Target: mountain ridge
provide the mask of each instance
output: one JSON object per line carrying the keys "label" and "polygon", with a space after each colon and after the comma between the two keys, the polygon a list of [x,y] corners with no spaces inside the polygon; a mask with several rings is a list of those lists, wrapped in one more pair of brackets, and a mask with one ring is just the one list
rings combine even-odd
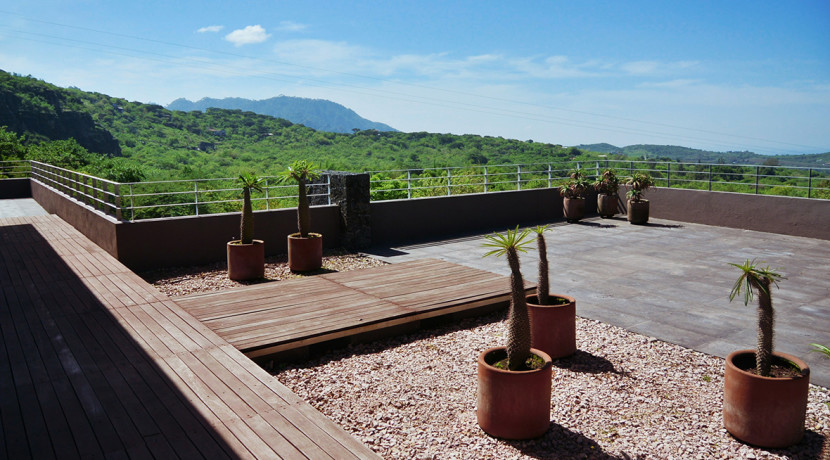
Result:
{"label": "mountain ridge", "polygon": [[319,131],[323,131],[349,134],[356,130],[366,130],[373,129],[384,132],[397,130],[383,123],[371,121],[360,116],[351,109],[335,102],[323,99],[312,99],[281,95],[274,97],[260,100],[232,97],[219,99],[206,97],[194,102],[184,98],[180,98],[173,101],[165,107],[169,110],[187,112],[197,110],[203,112],[209,108],[215,108],[248,111],[263,115],[267,115],[288,120],[295,124],[300,124]]}

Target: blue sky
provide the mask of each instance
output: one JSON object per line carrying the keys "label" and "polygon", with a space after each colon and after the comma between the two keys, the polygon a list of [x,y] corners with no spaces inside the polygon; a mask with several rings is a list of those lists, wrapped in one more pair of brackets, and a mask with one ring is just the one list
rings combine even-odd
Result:
{"label": "blue sky", "polygon": [[571,145],[604,141],[619,146],[641,143],[670,144],[716,150],[749,150],[764,154],[830,152],[830,1],[517,1],[321,2],[253,1],[89,1],[3,0],[0,4],[0,69],[130,100],[167,104],[176,98],[233,97],[264,99],[280,94],[333,100],[355,110],[360,116],[389,124],[399,130],[480,134]]}

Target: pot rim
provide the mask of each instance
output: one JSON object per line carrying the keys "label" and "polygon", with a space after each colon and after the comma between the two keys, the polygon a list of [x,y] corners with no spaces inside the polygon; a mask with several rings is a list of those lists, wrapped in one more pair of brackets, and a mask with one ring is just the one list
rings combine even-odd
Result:
{"label": "pot rim", "polygon": [[535,302],[531,302],[530,299],[533,298],[538,301],[536,293],[532,294],[526,294],[526,301],[529,305],[533,305],[534,307],[549,308],[566,307],[576,302],[575,298],[567,295],[550,293],[549,296],[551,298],[559,298],[567,300],[568,302],[564,304],[554,305],[542,305]]}
{"label": "pot rim", "polygon": [[241,243],[241,239],[236,239],[238,240],[234,240],[227,242],[228,247],[229,246],[252,246],[257,245],[265,243],[264,242],[263,240],[255,239],[254,239],[252,243],[248,244],[245,244]]}
{"label": "pot rim", "polygon": [[309,232],[307,237],[302,237],[299,232],[298,232],[287,235],[289,239],[311,240],[310,239],[322,238],[323,236],[322,234],[318,233]]}
{"label": "pot rim", "polygon": [[734,359],[739,356],[746,355],[751,355],[754,357],[756,350],[750,349],[743,349],[734,351],[728,355],[725,361],[726,367],[745,376],[757,379],[773,381],[792,381],[809,378],[810,372],[809,366],[806,362],[795,356],[782,352],[774,351],[772,355],[791,362],[800,368],[801,375],[794,377],[775,377],[761,376],[744,370],[734,364]]}
{"label": "pot rim", "polygon": [[486,362],[485,357],[486,356],[498,350],[506,350],[507,346],[499,346],[497,347],[492,347],[485,350],[480,353],[478,359],[478,364],[487,368],[491,372],[506,374],[530,374],[545,371],[547,368],[552,367],[552,358],[545,352],[535,348],[531,348],[531,353],[543,359],[545,363],[541,368],[524,371],[515,371],[500,369],[493,366]]}

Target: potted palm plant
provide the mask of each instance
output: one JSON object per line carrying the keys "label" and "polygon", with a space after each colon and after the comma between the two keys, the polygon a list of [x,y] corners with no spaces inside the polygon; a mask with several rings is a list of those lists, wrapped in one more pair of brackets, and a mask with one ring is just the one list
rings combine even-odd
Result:
{"label": "potted palm plant", "polygon": [[548,430],[550,419],[552,360],[545,352],[531,347],[531,331],[525,296],[525,290],[519,262],[518,252],[526,252],[526,246],[532,242],[530,230],[519,231],[518,227],[503,234],[494,234],[486,237],[485,247],[495,248],[484,255],[506,255],[510,269],[511,297],[508,321],[508,342],[506,347],[496,347],[485,350],[478,357],[477,421],[480,427],[489,435],[509,439],[528,439],[540,436]]}
{"label": "potted palm plant", "polygon": [[730,293],[730,301],[744,290],[745,305],[753,298],[753,291],[758,295],[758,338],[756,350],[739,350],[732,353],[726,359],[724,391],[724,426],[734,437],[750,444],[771,448],[782,448],[799,442],[803,436],[809,387],[809,368],[805,362],[793,356],[773,351],[773,337],[774,315],[770,288],[784,277],[773,270],[756,266],[755,261],[747,260],[743,265],[729,264],[741,269],[741,275]]}
{"label": "potted palm plant", "polygon": [[310,214],[307,187],[309,181],[319,178],[320,172],[314,164],[305,160],[298,160],[291,165],[282,174],[283,181],[294,181],[298,186],[298,205],[297,209],[298,221],[298,232],[288,235],[288,259],[290,271],[300,272],[316,270],[322,267],[322,251],[323,235],[309,232],[310,222]]}
{"label": "potted palm plant", "polygon": [[576,222],[583,218],[585,213],[585,197],[589,188],[589,183],[584,173],[581,169],[574,169],[569,174],[570,178],[566,183],[560,186],[560,193],[563,198],[563,212],[564,216],[568,222]]}
{"label": "potted palm plant", "polygon": [[544,233],[550,229],[548,225],[531,228],[537,235],[536,239],[539,255],[537,293],[526,297],[531,326],[531,346],[545,352],[553,359],[559,358],[571,355],[576,351],[576,302],[574,298],[569,296],[558,294],[550,295],[549,290],[549,269],[546,244]]}
{"label": "potted palm plant", "polygon": [[649,218],[649,201],[643,198],[643,193],[649,188],[654,185],[653,180],[648,174],[639,172],[634,174],[628,180],[626,184],[631,187],[627,194],[628,201],[627,206],[627,218],[630,223],[639,225],[646,224]]}
{"label": "potted palm plant", "polygon": [[618,205],[618,199],[619,179],[613,169],[606,169],[597,179],[593,185],[598,194],[597,197],[597,206],[598,214],[602,217],[612,217],[617,213]]}
{"label": "potted palm plant", "polygon": [[260,278],[264,277],[264,241],[253,239],[254,230],[253,223],[253,214],[251,200],[251,189],[262,192],[262,179],[252,173],[242,173],[238,179],[243,191],[243,206],[240,225],[240,239],[227,242],[227,253],[228,277],[233,280],[247,280]]}

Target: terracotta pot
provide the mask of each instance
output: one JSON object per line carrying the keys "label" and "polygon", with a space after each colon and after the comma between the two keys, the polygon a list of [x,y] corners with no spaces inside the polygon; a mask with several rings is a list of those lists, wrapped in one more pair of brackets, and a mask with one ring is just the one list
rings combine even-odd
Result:
{"label": "terracotta pot", "polygon": [[598,214],[602,217],[613,217],[618,211],[618,195],[612,195],[598,194],[597,197],[597,206]]}
{"label": "terracotta pot", "polygon": [[490,365],[506,357],[506,347],[497,347],[486,350],[479,355],[478,362],[477,416],[479,426],[487,433],[496,437],[508,439],[529,439],[541,436],[547,432],[550,422],[552,367],[552,360],[546,353],[532,348],[532,353],[542,358],[545,363],[541,369],[526,371],[511,371],[499,369]]}
{"label": "terracotta pot", "polygon": [[762,377],[743,370],[755,367],[755,350],[740,350],[732,353],[726,359],[724,395],[724,426],[735,438],[753,445],[770,448],[781,448],[798,443],[803,437],[809,386],[809,368],[805,362],[791,355],[775,352],[774,359],[782,359],[792,362],[802,370],[802,375],[794,378],[782,378]]}
{"label": "terracotta pot", "polygon": [[571,198],[563,197],[563,212],[565,219],[569,222],[576,222],[583,218],[585,213],[585,198]]}
{"label": "terracotta pot", "polygon": [[228,275],[229,279],[238,281],[262,278],[264,275],[265,246],[263,240],[253,240],[253,244],[241,244],[240,240],[236,240],[227,243],[227,253]]}
{"label": "terracotta pot", "polygon": [[545,352],[553,359],[559,358],[571,355],[576,352],[576,330],[575,321],[576,302],[574,298],[565,295],[551,294],[550,298],[561,298],[567,300],[568,304],[554,305],[539,305],[536,294],[527,296],[528,311],[531,323],[531,346]]}
{"label": "terracotta pot", "polygon": [[649,218],[649,201],[647,200],[636,201],[628,200],[627,215],[628,221],[632,224],[642,225],[647,223]]}
{"label": "terracotta pot", "polygon": [[322,248],[323,238],[321,234],[315,233],[309,233],[309,237],[301,237],[298,233],[288,235],[288,260],[290,271],[300,272],[316,270],[322,267]]}

